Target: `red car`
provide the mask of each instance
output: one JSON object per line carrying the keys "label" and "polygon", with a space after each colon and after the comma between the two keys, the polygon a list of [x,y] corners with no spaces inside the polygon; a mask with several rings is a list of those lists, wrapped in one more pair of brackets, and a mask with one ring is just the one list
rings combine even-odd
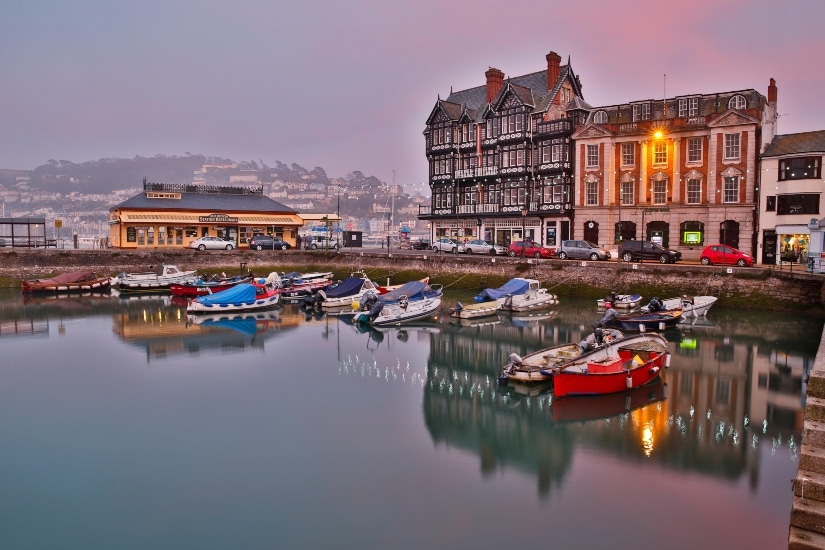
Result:
{"label": "red car", "polygon": [[754,263],[754,258],[750,255],[727,245],[719,244],[707,245],[700,255],[700,260],[703,265],[720,264],[727,264],[736,265],[742,267],[751,267]]}
{"label": "red car", "polygon": [[524,256],[534,258],[543,258],[547,259],[555,257],[555,251],[554,249],[542,246],[532,241],[516,241],[511,243],[508,249],[508,256],[513,257],[522,256],[522,248],[524,251]]}

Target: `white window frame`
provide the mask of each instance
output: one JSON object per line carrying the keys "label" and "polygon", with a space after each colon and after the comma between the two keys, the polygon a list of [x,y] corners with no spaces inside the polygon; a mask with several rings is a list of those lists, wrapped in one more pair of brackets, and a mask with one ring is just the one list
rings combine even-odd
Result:
{"label": "white window frame", "polygon": [[635,143],[631,142],[625,142],[621,144],[621,154],[622,166],[630,167],[635,166]]}
{"label": "white window frame", "polygon": [[663,205],[667,204],[668,179],[665,177],[663,177],[658,179],[654,179],[653,184],[653,205]]}
{"label": "white window frame", "polygon": [[733,109],[744,110],[747,106],[747,102],[744,96],[740,94],[732,96],[728,103],[728,108]]}
{"label": "white window frame", "polygon": [[592,145],[588,144],[585,146],[586,150],[586,168],[597,168],[599,165],[599,144]]}
{"label": "white window frame", "polygon": [[604,124],[608,122],[609,118],[607,112],[603,110],[599,110],[594,116],[594,123],[597,124]]}
{"label": "white window frame", "polygon": [[594,179],[585,182],[586,195],[585,204],[587,206],[599,206],[598,195],[599,185],[599,181]]}
{"label": "white window frame", "polygon": [[620,201],[622,206],[631,206],[635,205],[635,196],[634,181],[621,181],[620,184]]}
{"label": "white window frame", "polygon": [[668,162],[668,144],[666,140],[655,140],[653,148],[653,164],[659,166],[666,166]]}
{"label": "white window frame", "polygon": [[703,160],[703,147],[702,138],[698,137],[692,137],[688,139],[687,162],[701,164]]}
{"label": "white window frame", "polygon": [[739,203],[739,186],[740,176],[723,176],[723,203],[728,204],[732,204]]}
{"label": "white window frame", "polygon": [[686,204],[701,204],[702,192],[702,178],[688,178],[686,185]]}
{"label": "white window frame", "polygon": [[724,134],[724,153],[723,160],[738,160],[740,157],[740,134],[737,133],[733,134]]}

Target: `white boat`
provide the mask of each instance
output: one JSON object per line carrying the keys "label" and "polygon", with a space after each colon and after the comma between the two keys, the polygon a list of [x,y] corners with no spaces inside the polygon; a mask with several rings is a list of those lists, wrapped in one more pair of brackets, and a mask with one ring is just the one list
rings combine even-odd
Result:
{"label": "white boat", "polygon": [[319,304],[322,310],[335,310],[345,308],[351,308],[354,302],[359,302],[368,291],[379,293],[377,286],[362,272],[354,272],[350,276],[338,283],[326,289],[318,290],[310,297],[305,300],[308,305],[315,306]]}
{"label": "white boat", "polygon": [[483,302],[470,304],[465,306],[461,302],[457,302],[455,307],[450,308],[450,317],[462,319],[474,319],[493,316],[501,309],[501,303],[497,300],[493,300]]}
{"label": "white boat", "polygon": [[374,291],[367,292],[357,307],[359,311],[354,314],[353,321],[361,323],[366,323],[376,326],[396,325],[431,317],[437,314],[440,309],[442,298],[441,285],[429,285],[420,281],[411,281],[392,291],[379,295]]}
{"label": "white boat", "polygon": [[[612,301],[614,309],[631,310],[639,307],[643,297],[639,294],[616,294]],[[604,309],[605,303],[609,298],[599,299],[597,301],[598,308]]]}
{"label": "white boat", "polygon": [[188,282],[194,284],[197,278],[197,270],[182,271],[176,265],[161,264],[153,272],[121,273],[110,279],[110,284],[121,292],[155,292],[169,290],[172,284],[179,283],[184,284]]}
{"label": "white boat", "polygon": [[537,279],[514,278],[498,288],[493,289],[487,288],[473,299],[478,303],[495,300],[499,302],[503,311],[518,312],[523,312],[538,309],[543,309],[558,304],[557,295],[548,293],[546,289],[542,288],[540,283]]}
{"label": "white boat", "polygon": [[247,283],[241,283],[230,288],[216,293],[198,297],[190,301],[187,306],[187,313],[208,314],[221,314],[247,312],[275,308],[280,304],[280,275],[273,272],[267,279],[260,279],[251,284]]}
{"label": "white boat", "polygon": [[[683,309],[683,317],[694,317],[705,316],[709,310],[718,299],[716,296],[692,296],[682,295],[684,296],[669,298],[661,301],[662,305],[660,309],[665,310]],[[642,307],[642,311],[650,311],[650,304]]]}

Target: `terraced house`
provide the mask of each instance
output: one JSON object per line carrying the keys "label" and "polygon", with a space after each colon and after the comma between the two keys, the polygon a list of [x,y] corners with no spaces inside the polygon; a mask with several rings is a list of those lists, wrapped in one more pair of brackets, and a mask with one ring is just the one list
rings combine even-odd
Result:
{"label": "terraced house", "polygon": [[767,97],[752,89],[642,100],[594,108],[584,100],[579,76],[554,52],[548,53],[546,70],[506,79],[502,71],[492,68],[485,73],[487,85],[450,93],[446,100],[438,99],[427,120],[424,136],[432,196],[431,205],[421,205],[418,218],[429,221],[433,237],[484,238],[506,245],[526,237],[551,247],[566,239],[583,239],[612,248],[629,239],[652,240],[675,249],[700,251],[704,245],[721,242],[756,254],[758,211],[758,166],[760,153],[773,138],[776,122],[777,85],[771,78]]}

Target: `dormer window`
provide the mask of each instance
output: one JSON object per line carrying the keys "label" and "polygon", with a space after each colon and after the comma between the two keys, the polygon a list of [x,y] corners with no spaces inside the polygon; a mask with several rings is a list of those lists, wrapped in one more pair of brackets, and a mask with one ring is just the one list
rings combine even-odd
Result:
{"label": "dormer window", "polygon": [[678,103],[679,117],[681,118],[694,117],[698,115],[699,107],[699,98],[686,98],[684,99],[679,99]]}
{"label": "dormer window", "polygon": [[745,97],[741,94],[737,94],[730,99],[728,105],[728,109],[734,109],[743,110],[746,108],[747,104]]}
{"label": "dormer window", "polygon": [[597,112],[596,112],[593,118],[593,122],[596,124],[604,124],[608,123],[608,115],[606,111],[602,110]]}

